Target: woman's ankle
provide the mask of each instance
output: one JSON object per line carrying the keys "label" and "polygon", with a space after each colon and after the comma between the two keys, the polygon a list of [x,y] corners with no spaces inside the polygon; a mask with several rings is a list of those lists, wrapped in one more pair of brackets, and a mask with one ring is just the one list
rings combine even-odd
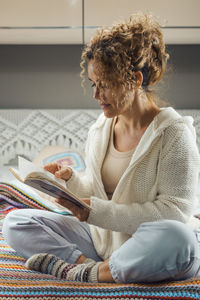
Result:
{"label": "woman's ankle", "polygon": [[90,258],[88,258],[83,255],[81,255],[77,260],[75,263],[76,264],[88,264],[92,262],[94,262],[96,261]]}
{"label": "woman's ankle", "polygon": [[109,266],[109,259],[106,260],[99,265],[98,272],[98,282],[114,283],[115,282],[112,276]]}
{"label": "woman's ankle", "polygon": [[87,258],[83,255],[81,255],[77,260],[75,263],[78,264],[80,264],[84,263],[84,262]]}

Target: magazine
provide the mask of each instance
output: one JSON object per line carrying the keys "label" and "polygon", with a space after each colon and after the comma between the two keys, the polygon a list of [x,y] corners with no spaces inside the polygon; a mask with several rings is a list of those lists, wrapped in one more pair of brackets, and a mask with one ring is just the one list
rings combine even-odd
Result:
{"label": "magazine", "polygon": [[90,206],[88,205],[67,188],[66,183],[64,180],[57,178],[51,173],[41,168],[40,168],[30,161],[29,161],[24,158],[19,156],[18,159],[18,170],[14,168],[8,168],[16,178],[23,183],[36,189],[55,198],[61,198],[70,201],[76,205],[80,207],[86,208],[90,210]]}

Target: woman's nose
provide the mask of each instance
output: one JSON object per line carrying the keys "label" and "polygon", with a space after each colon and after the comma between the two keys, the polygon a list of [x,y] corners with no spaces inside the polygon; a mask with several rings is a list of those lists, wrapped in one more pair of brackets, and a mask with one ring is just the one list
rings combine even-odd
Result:
{"label": "woman's nose", "polygon": [[99,89],[97,88],[95,88],[93,92],[93,98],[98,100],[100,95],[99,94]]}
{"label": "woman's nose", "polygon": [[93,98],[95,99],[99,99],[100,94],[99,89],[98,87],[94,87],[93,94]]}

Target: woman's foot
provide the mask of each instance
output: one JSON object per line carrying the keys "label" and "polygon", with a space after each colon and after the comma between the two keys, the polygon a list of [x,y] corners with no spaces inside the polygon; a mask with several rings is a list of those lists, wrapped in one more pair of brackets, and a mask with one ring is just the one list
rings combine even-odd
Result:
{"label": "woman's foot", "polygon": [[99,265],[103,262],[96,262],[91,259],[87,259],[81,264],[70,264],[55,256],[55,255],[44,253],[39,253],[41,254],[36,254],[32,256],[27,260],[25,265],[27,269],[34,270],[43,273],[52,275],[58,278],[58,279],[62,279],[70,281],[96,282],[98,282],[98,273]]}

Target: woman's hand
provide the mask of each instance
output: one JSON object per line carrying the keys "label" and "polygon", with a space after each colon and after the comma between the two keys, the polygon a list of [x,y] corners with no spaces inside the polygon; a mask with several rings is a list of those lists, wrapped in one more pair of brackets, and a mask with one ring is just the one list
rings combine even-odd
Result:
{"label": "woman's hand", "polygon": [[55,162],[51,163],[49,163],[44,166],[44,169],[50,172],[56,176],[58,178],[62,179],[66,181],[71,177],[72,173],[72,169],[69,167],[63,167],[57,163]]}
{"label": "woman's hand", "polygon": [[[56,202],[61,205],[70,210],[73,214],[76,217],[82,222],[87,221],[87,220],[89,216],[89,210],[87,208],[83,208],[78,206],[71,202],[65,199],[56,199]],[[87,204],[90,206],[90,199],[80,199],[82,200]]]}

